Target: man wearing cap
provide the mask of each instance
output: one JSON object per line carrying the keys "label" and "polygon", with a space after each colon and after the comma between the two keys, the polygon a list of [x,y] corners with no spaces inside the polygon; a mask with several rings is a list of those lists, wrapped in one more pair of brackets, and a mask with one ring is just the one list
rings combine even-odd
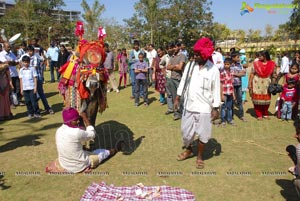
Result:
{"label": "man wearing cap", "polygon": [[[109,150],[103,149],[97,149],[92,152],[85,151],[82,147],[82,143],[91,140],[95,138],[95,130],[93,126],[91,126],[87,117],[86,113],[79,114],[76,109],[72,108],[65,108],[62,113],[64,123],[56,132],[56,144],[58,153],[58,157],[59,163],[66,171],[74,173],[82,172],[88,168],[96,168],[102,161],[110,156],[114,155],[118,149],[113,149]],[[83,128],[79,127],[79,121],[80,115],[82,118],[86,126],[86,130],[83,130]]]}
{"label": "man wearing cap", "polygon": [[194,46],[194,61],[190,61],[186,66],[177,91],[177,95],[174,103],[174,107],[178,107],[180,101],[180,97],[184,96],[184,109],[181,124],[181,129],[185,151],[180,154],[177,160],[180,161],[184,160],[193,156],[192,148],[191,145],[194,140],[194,137],[197,137],[198,149],[196,164],[196,168],[204,168],[204,163],[202,157],[205,145],[211,137],[212,127],[212,121],[218,118],[219,114],[218,110],[220,105],[220,75],[219,70],[212,61],[211,56],[214,50],[212,41],[207,38],[201,38]]}

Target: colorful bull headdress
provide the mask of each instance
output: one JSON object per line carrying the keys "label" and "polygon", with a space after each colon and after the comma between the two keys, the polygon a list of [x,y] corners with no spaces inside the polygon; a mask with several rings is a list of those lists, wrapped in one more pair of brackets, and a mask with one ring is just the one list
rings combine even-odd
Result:
{"label": "colorful bull headdress", "polygon": [[106,56],[104,48],[104,39],[106,35],[105,31],[101,26],[98,30],[98,36],[97,40],[91,41],[83,40],[84,28],[83,22],[77,20],[75,31],[75,35],[79,37],[79,41],[76,53],[72,55],[70,59],[65,65],[60,68],[60,73],[63,75],[59,85],[59,89],[61,93],[65,98],[65,106],[77,108],[78,110],[82,110],[82,104],[86,99],[90,98],[91,92],[90,94],[89,86],[90,82],[87,82],[91,76],[92,76],[96,79],[90,79],[91,80],[98,80],[99,82],[98,86],[100,91],[100,97],[96,97],[99,99],[99,112],[104,111],[107,106],[105,88],[106,90],[107,78],[107,74],[106,70],[102,66]]}

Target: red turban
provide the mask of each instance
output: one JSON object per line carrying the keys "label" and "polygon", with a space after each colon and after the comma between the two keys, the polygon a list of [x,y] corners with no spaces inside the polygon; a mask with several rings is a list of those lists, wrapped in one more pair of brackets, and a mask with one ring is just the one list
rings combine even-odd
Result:
{"label": "red turban", "polygon": [[193,48],[194,52],[196,52],[200,54],[201,56],[205,61],[209,59],[211,60],[211,57],[214,51],[214,47],[212,41],[208,38],[204,38],[206,37],[199,39],[195,44]]}

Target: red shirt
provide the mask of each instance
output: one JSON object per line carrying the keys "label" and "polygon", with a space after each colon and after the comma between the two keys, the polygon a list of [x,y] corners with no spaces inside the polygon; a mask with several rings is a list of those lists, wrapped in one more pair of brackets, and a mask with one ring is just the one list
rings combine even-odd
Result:
{"label": "red shirt", "polygon": [[296,90],[295,88],[288,89],[290,88],[284,87],[284,89],[281,95],[281,99],[288,102],[295,102],[297,101],[297,97]]}
{"label": "red shirt", "polygon": [[220,69],[220,81],[222,85],[222,94],[225,95],[232,95],[233,93],[233,77],[234,79],[233,70],[232,72],[229,68],[229,70],[222,69],[221,71]]}

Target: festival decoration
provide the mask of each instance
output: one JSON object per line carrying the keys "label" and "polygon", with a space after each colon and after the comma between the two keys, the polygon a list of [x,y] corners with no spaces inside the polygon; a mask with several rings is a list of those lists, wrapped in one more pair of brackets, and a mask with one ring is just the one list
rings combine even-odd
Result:
{"label": "festival decoration", "polygon": [[62,75],[58,88],[60,92],[64,99],[64,103],[65,107],[71,107],[75,108],[79,111],[82,112],[86,111],[89,103],[93,101],[96,101],[98,105],[98,110],[101,114],[107,107],[106,89],[108,78],[108,73],[104,67],[103,69],[103,63],[105,60],[106,55],[104,49],[104,39],[106,35],[105,30],[99,26],[97,40],[90,41],[83,39],[84,31],[84,24],[80,21],[76,22],[75,34],[79,39],[78,46],[73,54],[65,65],[60,68],[60,72]]}
{"label": "festival decoration", "polygon": [[78,37],[80,37],[80,41],[81,40],[84,33],[84,29],[83,22],[81,21],[77,21],[76,24],[75,35]]}

